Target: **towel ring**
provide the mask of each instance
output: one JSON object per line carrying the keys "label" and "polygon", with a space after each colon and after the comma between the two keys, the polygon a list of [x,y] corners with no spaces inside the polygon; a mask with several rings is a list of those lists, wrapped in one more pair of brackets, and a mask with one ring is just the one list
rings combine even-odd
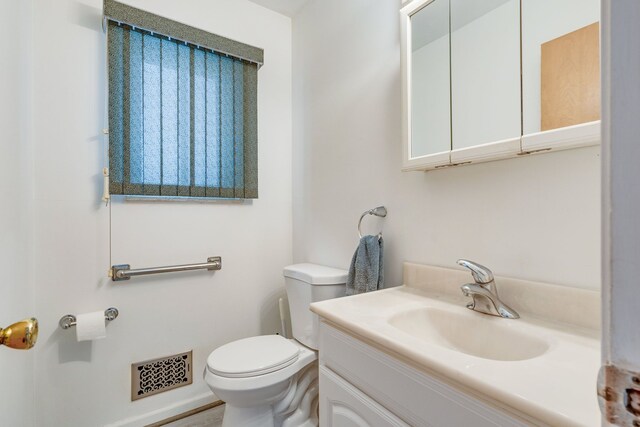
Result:
{"label": "towel ring", "polygon": [[[380,217],[386,217],[387,213],[387,209],[383,206],[379,206],[379,207],[374,208],[367,211],[363,212],[359,220],[358,225],[358,233],[360,238],[364,237],[363,236],[361,230],[361,225],[363,218],[367,215],[374,215]],[[378,238],[382,237],[382,233],[378,233]]]}

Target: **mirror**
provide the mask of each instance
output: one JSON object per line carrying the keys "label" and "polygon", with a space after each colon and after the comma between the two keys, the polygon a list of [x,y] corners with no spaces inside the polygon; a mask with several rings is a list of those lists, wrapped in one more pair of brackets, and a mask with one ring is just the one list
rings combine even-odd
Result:
{"label": "mirror", "polygon": [[521,137],[520,44],[520,0],[451,0],[451,44],[452,146],[454,150],[504,140]]}
{"label": "mirror", "polygon": [[425,170],[500,159],[535,153],[597,145],[600,141],[600,83],[599,32],[600,0],[411,0],[401,9],[403,113],[403,170]]}
{"label": "mirror", "polygon": [[449,0],[435,0],[411,15],[410,83],[411,95],[410,158],[414,158],[449,151],[451,147],[450,93],[449,42]]}
{"label": "mirror", "polygon": [[525,135],[593,121],[600,119],[599,33],[600,0],[522,0],[522,52],[523,130]]}

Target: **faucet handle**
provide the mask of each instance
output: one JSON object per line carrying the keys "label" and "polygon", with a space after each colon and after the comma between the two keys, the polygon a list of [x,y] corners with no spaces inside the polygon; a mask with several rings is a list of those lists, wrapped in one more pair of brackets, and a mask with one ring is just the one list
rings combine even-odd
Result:
{"label": "faucet handle", "polygon": [[460,265],[470,270],[473,277],[476,283],[481,284],[487,284],[493,281],[494,279],[493,275],[490,269],[472,261],[464,259],[460,259],[456,262]]}

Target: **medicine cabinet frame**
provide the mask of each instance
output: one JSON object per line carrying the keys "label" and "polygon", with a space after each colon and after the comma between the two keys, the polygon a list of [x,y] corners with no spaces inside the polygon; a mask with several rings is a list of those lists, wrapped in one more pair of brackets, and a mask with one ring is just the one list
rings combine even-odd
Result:
{"label": "medicine cabinet frame", "polygon": [[[403,160],[402,171],[423,171],[511,158],[525,155],[552,152],[563,150],[599,145],[601,140],[601,131],[600,120],[522,135],[516,138],[486,143],[454,150],[450,142],[450,150],[415,157],[411,156],[412,148],[412,38],[411,17],[436,0],[411,0],[403,3],[400,10],[401,46],[402,128]],[[522,82],[522,67],[519,75]],[[521,104],[521,118],[523,113]],[[521,84],[521,97],[523,96]]]}

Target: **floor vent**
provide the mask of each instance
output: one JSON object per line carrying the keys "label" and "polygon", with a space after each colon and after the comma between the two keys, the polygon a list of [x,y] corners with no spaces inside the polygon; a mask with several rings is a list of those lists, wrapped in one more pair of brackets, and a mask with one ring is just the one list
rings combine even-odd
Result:
{"label": "floor vent", "polygon": [[133,401],[163,392],[187,385],[192,384],[192,351],[137,363],[131,364],[131,376],[132,380],[131,397]]}

